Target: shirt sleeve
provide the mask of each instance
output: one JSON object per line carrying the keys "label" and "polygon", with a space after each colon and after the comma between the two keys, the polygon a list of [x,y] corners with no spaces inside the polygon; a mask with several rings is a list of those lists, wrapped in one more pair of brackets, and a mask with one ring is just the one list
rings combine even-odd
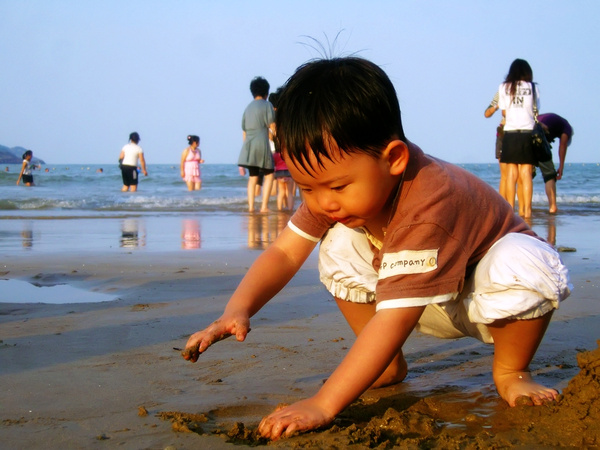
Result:
{"label": "shirt sleeve", "polygon": [[303,202],[291,218],[288,224],[288,227],[299,235],[314,242],[319,242],[326,232],[334,223],[325,217],[314,215]]}
{"label": "shirt sleeve", "polygon": [[497,91],[494,96],[491,102],[490,101],[490,106],[494,107],[498,106],[499,99],[499,95],[498,91]]}

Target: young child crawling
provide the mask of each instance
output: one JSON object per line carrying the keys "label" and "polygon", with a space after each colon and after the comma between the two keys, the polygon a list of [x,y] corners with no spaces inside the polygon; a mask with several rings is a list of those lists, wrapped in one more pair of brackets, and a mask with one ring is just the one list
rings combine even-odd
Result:
{"label": "young child crawling", "polygon": [[261,420],[259,433],[273,439],[324,426],[369,388],[400,382],[406,377],[407,365],[401,349],[413,329],[444,338],[471,336],[494,345],[493,376],[499,395],[513,407],[518,396],[530,397],[535,405],[557,398],[557,391],[534,382],[528,367],[547,328],[553,312],[570,293],[568,274],[556,251],[536,235],[489,185],[458,167],[426,155],[404,136],[397,96],[391,81],[378,66],[358,57],[313,61],[300,67],[287,82],[279,100],[276,122],[281,153],[293,178],[302,191],[303,203],[274,243],[258,257],[230,299],[221,318],[190,337],[183,357],[193,362],[215,342],[233,334],[242,342],[249,331],[250,320],[295,274],[320,241],[319,274],[358,338],[342,362],[314,396],[278,410]]}

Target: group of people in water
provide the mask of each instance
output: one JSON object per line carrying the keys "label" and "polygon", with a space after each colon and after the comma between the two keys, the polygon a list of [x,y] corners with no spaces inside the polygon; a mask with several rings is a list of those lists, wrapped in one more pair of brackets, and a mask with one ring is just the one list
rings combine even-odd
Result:
{"label": "group of people in water", "polygon": [[[485,117],[490,117],[498,110],[502,110],[502,118],[497,130],[495,155],[500,167],[499,193],[514,208],[517,197],[519,215],[527,219],[532,215],[533,178],[538,166],[543,177],[550,213],[556,213],[558,209],[556,199],[556,183],[563,175],[567,150],[572,141],[573,129],[567,120],[555,113],[538,114],[540,107],[540,95],[538,86],[533,81],[533,72],[528,62],[522,59],[514,59],[504,80],[484,113]],[[243,142],[238,161],[241,175],[248,175],[247,195],[249,212],[254,212],[255,198],[262,189],[260,212],[269,212],[268,201],[276,191],[278,210],[293,210],[296,186],[283,159],[277,150],[275,116],[281,88],[269,95],[270,84],[262,77],[255,77],[249,85],[253,100],[244,110],[242,118]],[[120,150],[119,161],[123,183],[122,191],[136,192],[139,173],[148,174],[138,132],[132,132],[129,136],[129,142]],[[200,164],[204,163],[200,148],[200,138],[196,135],[187,135],[188,146],[181,153],[180,174],[189,191],[200,190],[202,185]],[[559,141],[559,164],[557,170],[552,160],[540,161],[533,150],[532,131],[536,122],[542,123],[549,142]],[[33,185],[32,150],[27,150],[23,155],[23,161],[17,184]]]}
{"label": "group of people in water", "polygon": [[[122,174],[123,186],[122,191],[128,191],[133,192],[137,191],[139,169],[138,171],[138,163],[144,175],[148,175],[143,150],[139,144],[141,139],[138,132],[132,132],[129,137],[129,143],[123,147],[119,156],[119,162]],[[182,152],[180,164],[180,174],[186,185],[189,191],[200,190],[202,185],[200,164],[204,163],[199,146],[200,144],[200,138],[196,135],[187,135],[188,146]]]}
{"label": "group of people in water", "polygon": [[[499,193],[514,209],[515,203],[515,195],[518,199],[518,211],[520,216],[529,219],[532,213],[533,179],[535,175],[535,166],[539,167],[543,177],[550,213],[556,213],[558,209],[556,201],[556,181],[562,178],[565,165],[565,157],[573,135],[573,129],[567,120],[555,113],[539,114],[540,106],[540,97],[538,85],[533,82],[533,72],[528,62],[522,59],[514,59],[504,81],[499,87],[492,101],[483,114],[490,118],[498,109],[502,110],[502,119],[497,129],[496,154],[500,167],[500,177]],[[544,128],[549,143],[559,139],[559,166],[556,170],[551,156],[542,161],[536,154],[531,134],[537,121]]]}

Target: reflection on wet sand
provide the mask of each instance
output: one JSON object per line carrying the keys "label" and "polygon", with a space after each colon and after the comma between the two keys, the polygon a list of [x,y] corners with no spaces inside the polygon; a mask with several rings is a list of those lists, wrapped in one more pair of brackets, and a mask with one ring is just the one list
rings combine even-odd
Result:
{"label": "reflection on wet sand", "polygon": [[279,234],[286,226],[291,216],[291,213],[281,211],[281,212],[266,214],[251,214],[247,216],[248,220],[247,224],[248,234],[248,247],[252,249],[264,249],[271,243],[272,243]]}
{"label": "reflection on wet sand", "polygon": [[549,243],[553,246],[556,246],[556,226],[557,214],[552,214],[544,213],[544,215],[539,217],[530,218],[524,219],[527,224],[535,231],[537,235],[545,239]]}
{"label": "reflection on wet sand", "polygon": [[197,249],[201,248],[201,233],[200,224],[198,220],[194,219],[184,219],[182,222],[182,249],[188,250],[189,249]]}
{"label": "reflection on wet sand", "polygon": [[121,230],[120,247],[127,248],[144,247],[146,244],[146,233],[143,221],[138,219],[124,219],[121,224]]}
{"label": "reflection on wet sand", "polygon": [[22,247],[26,249],[31,249],[33,246],[33,231],[30,223],[24,223],[25,227],[24,228],[21,232],[22,243]]}

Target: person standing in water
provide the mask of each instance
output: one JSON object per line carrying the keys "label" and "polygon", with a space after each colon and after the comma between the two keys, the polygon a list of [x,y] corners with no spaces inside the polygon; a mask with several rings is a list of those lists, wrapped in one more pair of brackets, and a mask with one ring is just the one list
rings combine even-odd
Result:
{"label": "person standing in water", "polygon": [[137,166],[139,161],[143,173],[146,177],[148,174],[142,148],[138,145],[140,140],[140,135],[136,132],[132,132],[129,137],[130,142],[122,148],[119,158],[120,166],[122,174],[123,184],[122,191],[136,192],[138,183],[138,171]]}
{"label": "person standing in water", "polygon": [[201,157],[201,152],[199,146],[200,138],[195,135],[190,135],[187,137],[189,146],[182,152],[181,161],[181,176],[185,182],[189,191],[200,190],[202,182],[201,177],[200,164],[205,162]]}
{"label": "person standing in water", "polygon": [[256,189],[260,173],[264,174],[264,183],[262,195],[262,202],[260,212],[268,212],[268,204],[274,177],[274,164],[269,142],[269,135],[270,129],[274,130],[275,113],[272,105],[267,100],[270,86],[267,80],[261,77],[255,77],[250,84],[250,90],[254,99],[245,109],[242,120],[243,144],[238,161],[238,165],[240,169],[240,174],[245,175],[247,169],[249,176],[247,192],[249,212],[254,212]]}
{"label": "person standing in water", "polygon": [[34,185],[32,173],[33,167],[31,163],[33,153],[31,150],[27,150],[22,156],[23,160],[21,170],[16,184],[19,185],[21,180],[23,180],[23,183],[27,186],[32,186]]}

